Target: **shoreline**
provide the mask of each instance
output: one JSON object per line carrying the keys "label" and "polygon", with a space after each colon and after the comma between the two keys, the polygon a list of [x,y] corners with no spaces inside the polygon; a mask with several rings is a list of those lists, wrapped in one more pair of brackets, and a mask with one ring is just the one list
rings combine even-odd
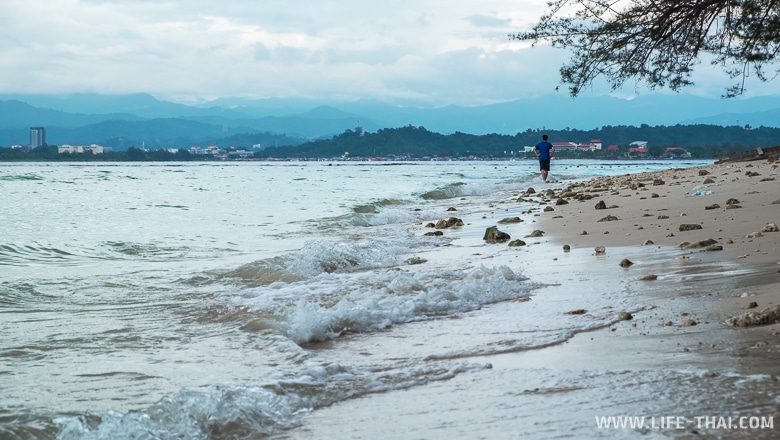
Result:
{"label": "shoreline", "polygon": [[[611,325],[575,333],[565,341],[541,347],[469,357],[462,362],[490,367],[477,374],[463,374],[417,387],[346,400],[308,414],[302,426],[271,437],[280,439],[327,438],[562,438],[646,438],[655,431],[665,437],[697,438],[701,435],[722,438],[744,438],[746,431],[726,431],[714,426],[701,427],[693,422],[697,417],[774,416],[780,372],[780,324],[741,328],[728,326],[724,320],[743,312],[750,301],[758,304],[756,311],[780,302],[779,231],[745,238],[768,223],[780,223],[780,204],[772,204],[773,181],[759,179],[780,177],[774,164],[741,163],[599,178],[571,184],[534,182],[536,194],[500,193],[484,210],[463,215],[465,226],[448,232],[454,239],[447,251],[450,258],[480,260],[519,269],[538,287],[531,298],[555,302],[557,313],[568,314],[588,304],[587,292],[609,282],[612,290],[639,304],[631,319],[619,320],[621,297],[605,309],[616,316]],[[490,321],[515,322],[517,314],[533,309],[510,302],[486,305],[457,327],[413,322],[396,331],[404,335],[421,335],[409,340],[421,346],[434,345],[450,337],[474,339],[470,329],[490,331]],[[671,416],[687,418],[686,430],[648,428],[603,430],[597,427],[593,417],[618,416]],[[514,239],[521,237],[529,243],[520,247],[485,243],[481,233],[495,225]],[[724,250],[679,249],[679,242],[701,240],[715,239]],[[382,356],[381,344],[373,337],[365,347],[355,338],[361,356]],[[714,179],[712,194],[684,197],[689,190],[709,177]],[[776,438],[776,428],[749,431],[751,438]],[[587,200],[577,201],[576,194],[606,183]],[[680,223],[701,223],[702,230],[678,231]],[[743,208],[724,208],[728,198],[738,198]],[[523,220],[512,224],[500,224],[499,219],[517,215]],[[569,191],[569,204],[556,204],[560,194]],[[601,200],[614,208],[597,210],[593,207]],[[759,172],[761,177],[742,177],[746,169]],[[545,231],[540,237],[524,238],[536,229]],[[394,332],[384,339],[407,341]],[[619,265],[624,258],[635,262],[629,268]],[[605,254],[595,255],[595,246],[605,246]],[[609,214],[620,220],[597,222]],[[423,234],[427,228],[416,224],[415,233]],[[666,180],[663,185],[651,185],[655,178]],[[719,202],[721,210],[704,208]],[[711,174],[699,177],[700,169]]]}
{"label": "shoreline", "polygon": [[[540,210],[533,214],[538,227],[544,231],[544,244],[558,248],[562,254],[579,254],[585,258],[596,258],[596,247],[604,246],[606,259],[617,248],[633,264],[624,268],[619,266],[623,259],[614,259],[615,270],[636,271],[636,283],[657,285],[647,290],[664,290],[670,292],[656,299],[656,309],[641,314],[628,325],[615,324],[609,328],[577,335],[561,346],[549,348],[543,357],[554,357],[557,361],[587,358],[598,364],[600,358],[606,356],[614,363],[621,357],[609,356],[643,344],[642,339],[666,340],[663,348],[652,350],[653,359],[668,359],[679,353],[701,352],[750,359],[739,368],[751,373],[780,374],[780,324],[743,327],[729,326],[725,320],[750,311],[760,311],[780,304],[780,233],[770,226],[780,224],[780,192],[775,191],[780,183],[779,162],[763,161],[716,164],[698,167],[598,178],[565,186],[551,184],[554,189],[539,188],[537,193],[523,196],[527,201],[535,200],[540,203]],[[671,276],[678,261],[702,258],[729,263],[750,270],[732,285],[728,282],[707,283],[706,279],[694,282],[689,288],[702,292],[697,298],[679,301],[674,292],[684,291],[679,278]],[[675,254],[665,264],[650,271],[643,265],[642,254],[651,248]],[[701,229],[681,231],[680,225],[699,224]],[[607,209],[595,208],[602,200]],[[585,195],[586,200],[577,201],[577,194]],[[530,357],[522,354],[522,362],[528,362]],[[690,277],[702,269],[691,269]],[[599,221],[609,216],[617,219]],[[563,245],[571,249],[563,252]]]}

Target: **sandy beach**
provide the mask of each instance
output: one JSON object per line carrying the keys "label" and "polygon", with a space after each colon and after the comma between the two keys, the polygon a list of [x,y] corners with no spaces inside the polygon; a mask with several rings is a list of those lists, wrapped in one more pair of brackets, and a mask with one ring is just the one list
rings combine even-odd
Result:
{"label": "sandy beach", "polygon": [[[468,217],[452,252],[523,268],[532,281],[542,284],[533,297],[562,297],[559,313],[589,315],[569,292],[573,289],[583,296],[605,284],[625,285],[626,294],[641,297],[649,306],[639,310],[614,309],[615,321],[608,327],[578,334],[566,342],[544,348],[473,358],[466,361],[492,365],[491,373],[466,375],[401,392],[366,396],[314,411],[304,427],[282,434],[278,438],[704,438],[777,438],[779,426],[754,430],[732,429],[714,423],[742,415],[774,417],[780,390],[780,324],[730,325],[728,320],[746,313],[767,311],[780,304],[780,234],[775,227],[780,221],[780,168],[772,161],[752,161],[601,178],[585,182],[539,183],[524,193],[513,193],[491,204],[491,214]],[[676,426],[653,426],[640,429],[600,429],[592,420],[611,415],[676,417],[687,422]],[[526,243],[518,247],[485,243],[481,235],[491,224]],[[510,319],[518,310],[511,304],[493,304],[484,319]],[[501,225],[500,219],[517,215],[521,222]],[[425,331],[409,323],[404,332]]]}
{"label": "sandy beach", "polygon": [[[568,186],[555,192],[536,218],[550,243],[569,246],[571,253],[581,252],[595,255],[600,246],[608,256],[610,248],[645,246],[678,250],[674,258],[682,260],[698,257],[702,253],[711,253],[711,257],[720,261],[732,261],[749,267],[755,271],[748,284],[741,284],[730,289],[723,285],[715,286],[713,307],[717,321],[725,321],[748,310],[763,311],[780,304],[780,236],[777,225],[780,221],[780,192],[778,186],[780,171],[776,162],[765,160],[716,164],[705,167],[674,169],[658,172],[599,179]],[[765,344],[766,352],[777,356],[780,326],[752,326],[733,323],[736,328],[754,328],[756,338],[770,337],[774,342]],[[657,274],[638,274],[637,278],[649,283],[665,275],[662,271]],[[630,270],[635,262],[627,257],[626,270]],[[578,197],[588,199],[565,203]],[[692,326],[694,320],[682,320]]]}

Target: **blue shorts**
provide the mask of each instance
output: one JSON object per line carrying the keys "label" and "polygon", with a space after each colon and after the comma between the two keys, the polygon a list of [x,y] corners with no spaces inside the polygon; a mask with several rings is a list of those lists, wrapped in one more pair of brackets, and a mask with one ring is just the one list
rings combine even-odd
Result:
{"label": "blue shorts", "polygon": [[540,168],[541,171],[549,171],[550,169],[550,160],[539,160]]}

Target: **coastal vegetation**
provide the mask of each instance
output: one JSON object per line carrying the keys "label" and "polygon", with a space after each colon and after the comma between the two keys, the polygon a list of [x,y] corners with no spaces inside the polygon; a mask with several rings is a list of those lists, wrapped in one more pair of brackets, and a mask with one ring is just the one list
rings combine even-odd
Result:
{"label": "coastal vegetation", "polygon": [[[657,126],[607,126],[592,130],[580,130],[567,128],[560,130],[531,129],[512,135],[495,134],[475,135],[459,132],[443,134],[410,125],[405,127],[381,129],[373,133],[351,129],[327,139],[318,139],[299,145],[274,146],[256,150],[243,146],[223,146],[218,156],[192,154],[188,148],[147,149],[133,146],[125,150],[94,154],[89,152],[76,154],[59,153],[56,146],[46,145],[30,150],[0,147],[0,161],[170,161],[252,159],[331,159],[374,158],[397,159],[445,158],[462,159],[506,159],[526,157],[525,147],[534,146],[545,132],[555,142],[587,143],[597,138],[602,144],[601,150],[561,150],[556,155],[561,158],[589,158],[612,159],[665,157],[667,148],[683,148],[693,158],[710,159],[713,155],[759,147],[770,147],[780,144],[780,128],[767,127],[695,125]],[[636,154],[629,151],[630,144],[636,141],[647,142],[648,152]],[[253,136],[247,135],[242,138],[251,144]]]}

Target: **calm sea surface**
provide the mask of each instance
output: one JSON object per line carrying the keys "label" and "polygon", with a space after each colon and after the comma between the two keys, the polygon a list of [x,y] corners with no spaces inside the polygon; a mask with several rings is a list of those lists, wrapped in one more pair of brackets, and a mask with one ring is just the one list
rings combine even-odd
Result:
{"label": "calm sea surface", "polygon": [[[437,382],[458,376],[486,374],[489,365],[468,360],[496,353],[535,349],[565,342],[579,331],[607,326],[614,320],[613,307],[643,310],[630,295],[615,299],[621,285],[603,287],[589,299],[590,319],[544,319],[554,308],[543,301],[527,301],[539,287],[522,265],[495,264],[477,257],[484,227],[468,227],[471,223],[488,222],[528,209],[519,203],[496,210],[531,185],[542,186],[535,161],[508,162],[434,162],[400,163],[336,162],[108,164],[2,164],[0,176],[0,439],[25,438],[252,438],[285,435],[312,422],[318,410],[356,397],[434,387]],[[563,181],[702,164],[709,162],[606,162],[558,160],[553,163],[553,176]],[[424,224],[453,216],[468,225],[432,238]],[[561,286],[558,302],[576,294]],[[411,257],[426,261],[410,265]]]}

